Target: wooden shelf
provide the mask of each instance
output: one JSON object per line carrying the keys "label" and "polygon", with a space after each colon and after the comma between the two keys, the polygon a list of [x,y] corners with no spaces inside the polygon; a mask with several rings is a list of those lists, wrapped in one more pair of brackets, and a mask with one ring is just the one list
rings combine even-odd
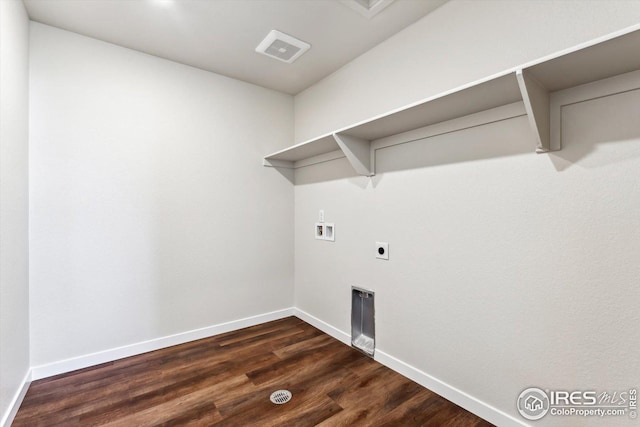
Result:
{"label": "wooden shelf", "polygon": [[279,151],[271,154],[265,157],[265,166],[271,166],[266,164],[266,162],[272,163],[279,164],[283,167],[293,167],[293,163],[300,160],[335,151],[340,149],[332,134],[328,134],[316,139],[310,140]]}
{"label": "wooden shelf", "polygon": [[533,64],[522,67],[536,80],[550,92],[554,92],[626,73],[640,69],[640,25],[573,48],[542,59]]}
{"label": "wooden shelf", "polygon": [[561,150],[560,137],[552,137],[550,121],[553,113],[550,109],[551,99],[553,93],[631,72],[640,69],[640,26],[635,26],[627,29],[541,59],[521,67],[516,72],[531,127],[538,144],[536,151],[540,153]]}
{"label": "wooden shelf", "polygon": [[536,152],[542,153],[561,149],[559,141],[550,137],[550,95],[554,92],[634,71],[640,69],[640,24],[626,29],[487,78],[428,98],[404,107],[273,153],[265,157],[263,162],[264,166],[295,168],[308,164],[307,159],[319,157],[326,159],[346,157],[359,175],[372,176],[375,172],[374,158],[370,154],[372,141],[513,103],[523,101],[532,130],[537,140]]}
{"label": "wooden shelf", "polygon": [[[263,162],[265,166],[293,168],[297,167],[296,163],[309,158],[342,150],[357,171],[363,175],[373,175],[372,168],[363,157],[363,147],[374,140],[486,110],[521,100],[521,95],[514,72],[510,71],[506,74],[461,87],[402,108],[320,137],[300,143],[288,148],[271,154],[265,157]],[[358,156],[350,156],[347,152],[359,151]],[[356,166],[363,163],[363,167]],[[345,149],[348,145],[351,149]]]}
{"label": "wooden shelf", "polygon": [[521,97],[515,75],[512,71],[502,75],[469,85],[423,100],[418,103],[350,127],[340,132],[367,140],[374,140],[461,117],[521,100]]}

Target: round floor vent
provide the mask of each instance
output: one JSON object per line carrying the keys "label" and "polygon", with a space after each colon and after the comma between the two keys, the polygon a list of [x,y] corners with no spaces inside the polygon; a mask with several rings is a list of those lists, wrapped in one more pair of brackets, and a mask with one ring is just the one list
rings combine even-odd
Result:
{"label": "round floor vent", "polygon": [[270,399],[272,403],[280,405],[288,402],[291,400],[292,396],[291,392],[287,390],[277,390],[271,394]]}

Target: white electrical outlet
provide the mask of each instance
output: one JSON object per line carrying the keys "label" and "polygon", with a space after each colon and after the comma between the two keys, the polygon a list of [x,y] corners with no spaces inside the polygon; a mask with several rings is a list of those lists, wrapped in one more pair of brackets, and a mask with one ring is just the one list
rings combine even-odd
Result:
{"label": "white electrical outlet", "polygon": [[389,260],[389,244],[386,242],[376,242],[376,258],[385,260]]}
{"label": "white electrical outlet", "polygon": [[324,210],[320,210],[319,213],[319,222],[324,222]]}

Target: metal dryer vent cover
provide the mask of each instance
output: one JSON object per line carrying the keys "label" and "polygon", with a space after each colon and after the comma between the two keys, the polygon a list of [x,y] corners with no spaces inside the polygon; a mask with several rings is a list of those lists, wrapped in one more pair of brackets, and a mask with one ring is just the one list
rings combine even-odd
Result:
{"label": "metal dryer vent cover", "polygon": [[257,52],[287,63],[292,63],[297,59],[311,47],[311,45],[305,42],[273,29],[258,46],[255,51]]}

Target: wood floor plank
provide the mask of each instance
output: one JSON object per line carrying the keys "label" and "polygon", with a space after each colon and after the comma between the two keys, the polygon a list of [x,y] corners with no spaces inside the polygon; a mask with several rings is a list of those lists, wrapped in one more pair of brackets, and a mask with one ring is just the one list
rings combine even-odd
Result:
{"label": "wood floor plank", "polygon": [[362,357],[358,353],[349,351],[343,359],[339,359],[303,373],[299,373],[295,377],[289,376],[276,377],[271,381],[256,386],[251,381],[249,385],[245,385],[245,390],[235,395],[233,399],[228,399],[224,401],[217,401],[220,412],[224,415],[249,411],[256,407],[263,407],[271,392],[278,389],[285,389],[290,390],[297,400],[310,401],[326,399],[330,391],[343,386],[347,386],[358,380],[357,376],[342,367],[343,363],[354,357]]}
{"label": "wood floor plank", "polygon": [[[286,381],[297,376],[305,376],[320,368],[331,364],[334,359],[340,359],[346,357],[351,357],[352,349],[328,337],[320,348],[316,342],[308,349],[303,349],[285,359],[266,367],[250,371],[246,375],[256,384],[263,384],[269,382],[279,382]],[[332,357],[326,357],[329,353]]]}
{"label": "wood floor plank", "polygon": [[[356,382],[345,387],[337,388],[328,395],[339,404],[345,410],[325,422],[320,426],[347,425],[370,425],[386,413],[394,409],[404,401],[420,392],[422,387],[403,377],[383,366],[379,366],[379,368],[368,375],[358,379]],[[370,390],[376,390],[376,393],[371,393]]]}
{"label": "wood floor plank", "polygon": [[220,420],[220,414],[215,409],[215,405],[209,402],[204,402],[194,407],[191,411],[182,412],[178,415],[158,425],[162,427],[184,426],[193,427],[208,427]]}
{"label": "wood floor plank", "polygon": [[[225,416],[224,420],[215,425],[222,426],[285,426],[289,425],[312,426],[317,424],[342,409],[339,405],[326,396],[320,398],[306,399],[300,396],[294,397],[290,402],[283,405],[275,405],[268,400],[272,390],[261,390],[256,393],[256,399],[252,401],[250,405],[245,405],[242,411],[233,411]],[[298,420],[298,424],[292,423],[293,419]]]}
{"label": "wood floor plank", "polygon": [[[209,418],[211,423],[217,422],[223,419],[217,410],[214,403],[209,401],[208,396],[211,389],[218,386],[213,384],[212,386],[199,389],[190,393],[186,393],[173,399],[146,408],[142,410],[130,411],[105,423],[98,424],[88,423],[84,423],[87,425],[100,425],[106,427],[156,426],[169,423],[177,419],[181,419],[184,421],[194,421],[201,418],[205,415]],[[205,414],[202,413],[203,405],[210,410]],[[84,422],[81,417],[80,422]]]}
{"label": "wood floor plank", "polygon": [[[226,380],[234,379],[243,374],[230,363],[221,366],[216,364],[207,370],[197,370],[193,372],[184,372],[178,377],[161,375],[155,379],[146,377],[144,382],[131,381],[129,394],[126,407],[121,402],[102,407],[82,415],[79,419],[87,425],[99,425],[105,420],[121,417],[125,413],[142,411],[154,408],[187,394],[193,389],[207,388],[209,393],[213,393],[220,388],[220,384],[224,384]],[[258,354],[241,362],[236,360],[237,366],[246,363],[257,366],[271,364],[280,359],[271,353]]]}
{"label": "wood floor plank", "polygon": [[[294,317],[271,322],[115,361],[38,381],[32,383],[13,423],[13,427],[160,426],[347,426],[486,426],[490,424]],[[281,387],[293,393],[292,401],[282,405],[275,405],[269,401],[270,394]]]}

